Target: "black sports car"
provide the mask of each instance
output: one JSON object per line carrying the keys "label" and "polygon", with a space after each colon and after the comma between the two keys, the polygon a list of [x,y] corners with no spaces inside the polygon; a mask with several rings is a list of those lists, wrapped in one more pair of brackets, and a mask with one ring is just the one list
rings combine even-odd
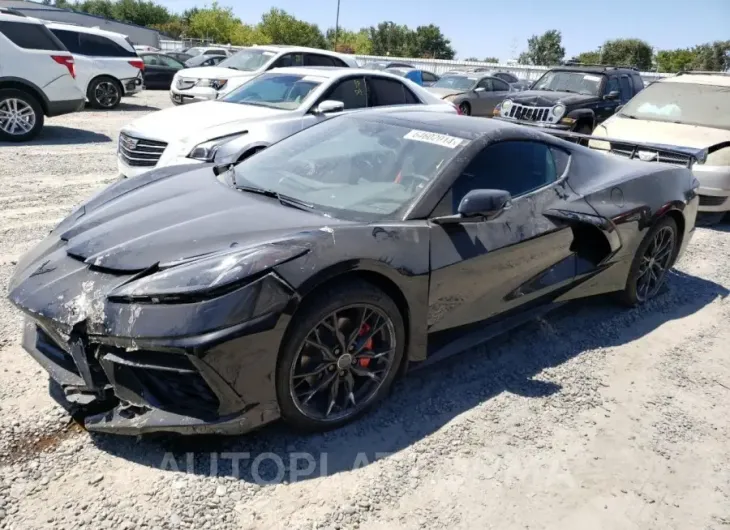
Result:
{"label": "black sports car", "polygon": [[[383,398],[399,372],[458,352],[571,299],[617,291],[628,304],[641,304],[657,294],[668,270],[683,251],[693,233],[698,202],[695,180],[687,167],[621,159],[528,128],[496,121],[417,110],[361,111],[323,121],[227,168],[201,164],[162,168],[111,185],[72,213],[20,262],[10,285],[10,300],[26,314],[24,347],[50,374],[64,402],[98,409],[84,421],[89,430],[134,434],[152,431],[239,434],[281,417],[301,429],[325,429],[348,422]],[[688,161],[699,154],[661,148]]]}

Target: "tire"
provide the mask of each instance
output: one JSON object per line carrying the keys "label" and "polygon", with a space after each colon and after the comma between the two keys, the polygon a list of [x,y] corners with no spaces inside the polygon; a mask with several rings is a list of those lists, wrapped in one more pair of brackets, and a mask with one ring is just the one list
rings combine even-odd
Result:
{"label": "tire", "polygon": [[[657,295],[666,279],[666,274],[673,265],[679,249],[679,234],[676,222],[672,218],[667,216],[660,219],[649,231],[641,242],[632,261],[625,288],[619,295],[622,302],[631,307],[642,305]],[[660,252],[666,251],[666,257],[662,254],[661,259],[667,258],[662,264],[663,268],[652,288],[643,293],[639,283],[647,273],[641,274],[646,264],[645,258],[655,250],[655,239],[659,233],[666,233],[667,231],[671,232],[671,248],[661,251],[665,247],[660,246]],[[656,273],[657,269],[650,264],[651,272]],[[655,255],[652,264],[660,261]]]}
{"label": "tire", "polygon": [[[403,318],[397,306],[387,294],[370,283],[360,280],[338,282],[313,295],[295,314],[280,350],[276,374],[276,391],[282,418],[294,428],[305,431],[323,431],[333,429],[353,421],[369,410],[388,393],[398,372],[405,350],[405,332]],[[335,311],[344,340],[338,344],[349,345],[354,338],[354,346],[349,349],[340,348],[327,328]],[[367,320],[373,327],[359,326],[363,314],[355,306],[367,308],[374,314]],[[325,359],[322,349],[313,347],[316,340],[327,345],[334,361]],[[375,352],[381,348],[393,353],[386,356]],[[376,324],[375,314],[380,315],[385,325]],[[377,332],[370,341],[366,339],[376,328]],[[312,372],[317,374],[308,377],[301,374]],[[367,377],[365,371],[378,375]],[[393,342],[387,343],[386,337],[392,338]],[[332,387],[336,384],[338,389],[333,393]],[[335,394],[334,407],[331,397]],[[335,384],[327,385],[328,380]]]}
{"label": "tire", "polygon": [[470,116],[471,114],[471,108],[469,103],[467,102],[462,102],[459,106],[460,111],[463,115]]}
{"label": "tire", "polygon": [[44,122],[44,113],[39,101],[30,93],[16,89],[0,89],[0,135],[0,141],[19,142],[30,140],[37,136],[43,128]]}
{"label": "tire", "polygon": [[91,106],[96,109],[105,110],[110,110],[115,108],[120,104],[123,93],[122,85],[116,79],[109,77],[100,77],[93,80],[90,84],[87,90],[87,98]]}

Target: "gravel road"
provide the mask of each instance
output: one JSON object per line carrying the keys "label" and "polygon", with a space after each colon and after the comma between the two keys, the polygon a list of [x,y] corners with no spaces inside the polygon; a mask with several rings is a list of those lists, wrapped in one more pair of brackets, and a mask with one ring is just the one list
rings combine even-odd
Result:
{"label": "gravel road", "polygon": [[[19,347],[21,318],[4,298],[0,301],[0,529],[70,528],[117,528],[407,529],[430,528],[467,529],[727,529],[730,524],[730,307],[730,228],[726,225],[711,229],[700,228],[662,295],[644,309],[624,310],[604,298],[576,303],[456,359],[403,380],[382,408],[352,426],[323,435],[300,436],[278,424],[249,436],[230,439],[170,440],[93,436],[74,425],[48,395],[47,375]],[[115,147],[120,126],[144,114],[169,105],[166,93],[149,91],[125,100],[119,111],[88,111],[49,120],[41,138],[27,146],[0,144],[0,283],[5,287],[16,261],[82,199],[115,179]]]}

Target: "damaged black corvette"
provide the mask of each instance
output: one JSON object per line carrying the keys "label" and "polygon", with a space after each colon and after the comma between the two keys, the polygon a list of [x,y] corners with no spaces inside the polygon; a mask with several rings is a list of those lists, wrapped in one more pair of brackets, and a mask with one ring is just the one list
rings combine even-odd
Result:
{"label": "damaged black corvette", "polygon": [[[685,249],[694,230],[698,184],[687,167],[622,159],[528,128],[502,122],[422,111],[389,109],[351,113],[306,129],[231,167],[192,165],[163,168],[111,185],[73,212],[18,264],[10,285],[9,299],[26,314],[23,347],[47,370],[65,402],[97,410],[84,419],[88,430],[129,434],[153,432],[240,434],[281,417],[297,428],[317,430],[343,425],[370,408],[385,395],[398,374],[456,353],[570,300],[605,293],[617,293],[630,305],[642,304],[657,294],[668,270]],[[678,148],[656,147],[688,165],[702,155]]]}

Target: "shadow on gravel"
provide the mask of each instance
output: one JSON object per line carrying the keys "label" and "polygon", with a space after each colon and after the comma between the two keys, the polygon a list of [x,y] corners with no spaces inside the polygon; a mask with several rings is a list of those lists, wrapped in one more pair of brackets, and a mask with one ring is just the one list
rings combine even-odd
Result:
{"label": "shadow on gravel", "polygon": [[[44,125],[39,135],[29,143],[24,145],[36,146],[41,145],[46,145],[50,146],[59,145],[84,144],[102,143],[113,142],[109,136],[87,130],[55,125]],[[0,146],[18,146],[18,144],[4,142],[0,142]]]}
{"label": "shadow on gravel", "polygon": [[[533,399],[563,391],[561,384],[533,379],[543,371],[582,355],[591,355],[595,349],[621,346],[648,334],[666,322],[691,315],[716,299],[726,297],[730,292],[721,285],[673,270],[662,295],[643,308],[625,309],[615,304],[610,297],[598,297],[566,305],[544,318],[437,365],[413,373],[400,382],[389,397],[377,410],[346,427],[323,434],[305,435],[294,433],[280,422],[248,435],[226,438],[212,437],[140,439],[93,434],[92,439],[99,449],[142,465],[203,475],[230,476],[258,484],[288,482],[331,475],[366,465],[381,457],[401,451],[445,427],[456,416],[504,392],[509,392]],[[447,455],[452,446],[445,445],[440,449]],[[237,465],[232,465],[233,454],[239,459]],[[457,430],[454,439],[462,432]]]}
{"label": "shadow on gravel", "polygon": [[123,111],[155,111],[160,110],[160,107],[132,102],[128,99],[126,100],[122,100],[116,108],[107,110],[101,109],[96,109],[92,107],[87,103],[84,109],[84,112],[105,112],[113,113]]}

